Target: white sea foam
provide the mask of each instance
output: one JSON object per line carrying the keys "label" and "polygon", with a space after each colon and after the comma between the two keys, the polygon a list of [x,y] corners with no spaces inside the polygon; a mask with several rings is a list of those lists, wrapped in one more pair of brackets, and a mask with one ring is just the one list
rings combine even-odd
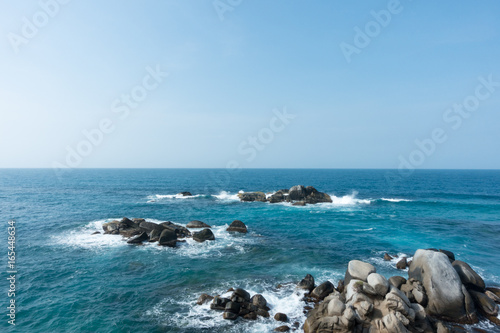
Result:
{"label": "white sea foam", "polygon": [[[212,295],[219,294],[224,297],[230,297],[231,292],[220,292],[229,289],[230,283],[226,282],[219,289],[200,291],[195,294],[189,294],[181,299],[166,299],[145,312],[145,316],[151,318],[166,326],[173,327],[180,327],[196,329],[211,329],[217,331],[218,328],[231,332],[271,332],[280,324],[273,319],[275,314],[279,312],[284,313],[289,317],[289,325],[295,322],[303,323],[306,318],[302,308],[307,304],[301,300],[305,292],[295,290],[295,284],[288,284],[278,289],[271,285],[260,285],[256,288],[254,280],[250,281],[239,281],[232,286],[241,286],[252,295],[259,293],[265,297],[270,308],[270,318],[265,318],[259,317],[257,321],[238,320],[234,322],[222,319],[222,312],[218,311],[210,310],[210,304],[199,305],[195,304],[198,297],[202,292],[207,292]],[[171,314],[171,308],[181,308],[182,310],[174,314]]]}
{"label": "white sea foam", "polygon": [[355,229],[354,231],[358,232],[365,231],[371,231],[375,229],[373,228],[369,228],[365,229]]}
{"label": "white sea foam", "polygon": [[398,202],[410,202],[413,200],[398,198],[382,198],[379,200],[385,201],[397,203]]}
{"label": "white sea foam", "polygon": [[238,196],[239,193],[245,193],[242,191],[240,191],[236,194],[231,194],[230,192],[226,191],[221,191],[220,193],[216,195],[211,195],[221,201],[238,201],[240,200]]}
{"label": "white sea foam", "polygon": [[[403,253],[399,253],[395,256],[392,254],[390,254],[393,259],[389,261],[384,260],[384,254],[388,251],[378,251],[376,257],[369,258],[367,261],[373,264],[377,267],[383,267],[393,269],[398,271],[402,270],[397,270],[396,265],[399,261],[405,257],[407,258],[407,262],[413,260],[413,257],[407,254]],[[403,272],[408,270],[408,268],[406,268]]]}

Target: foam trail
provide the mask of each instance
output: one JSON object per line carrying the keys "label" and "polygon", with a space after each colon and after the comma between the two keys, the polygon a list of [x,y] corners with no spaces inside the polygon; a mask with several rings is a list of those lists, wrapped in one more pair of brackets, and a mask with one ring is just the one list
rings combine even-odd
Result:
{"label": "foam trail", "polygon": [[239,193],[244,193],[243,191],[239,191],[238,194],[231,194],[230,192],[226,191],[221,191],[220,193],[216,195],[211,195],[214,197],[218,199],[218,200],[227,201],[238,201],[240,200],[238,196]]}
{"label": "foam trail", "polygon": [[397,203],[398,202],[410,202],[413,200],[398,198],[382,198],[379,200],[385,201]]}
{"label": "foam trail", "polygon": [[353,193],[349,195],[345,195],[341,197],[338,197],[334,195],[330,195],[332,202],[331,204],[335,206],[352,206],[362,204],[370,204],[372,200],[366,199],[360,199],[356,198],[358,192],[354,191]]}

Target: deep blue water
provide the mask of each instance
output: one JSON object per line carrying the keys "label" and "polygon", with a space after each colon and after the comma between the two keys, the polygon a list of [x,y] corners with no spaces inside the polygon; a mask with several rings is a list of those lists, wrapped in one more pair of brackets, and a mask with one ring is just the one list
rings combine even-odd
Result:
{"label": "deep blue water", "polygon": [[[16,332],[268,332],[278,325],[271,319],[248,323],[223,321],[220,314],[194,304],[200,293],[222,293],[230,287],[240,286],[265,295],[272,307],[272,312],[286,312],[293,320],[303,321],[302,305],[293,291],[293,284],[310,272],[319,283],[328,279],[336,284],[343,276],[349,260],[360,259],[373,263],[379,272],[388,276],[408,273],[395,270],[395,262],[382,261],[383,252],[411,256],[416,249],[434,247],[453,251],[458,259],[468,262],[492,287],[500,284],[500,171],[419,171],[396,182],[387,181],[387,170],[303,170],[277,169],[243,170],[234,174],[222,169],[75,169],[58,178],[52,170],[28,169],[0,169],[0,211],[5,264],[7,248],[7,221],[15,218],[17,229],[17,261],[18,267]],[[216,242],[199,244],[189,241],[173,249],[150,244],[143,246],[128,245],[117,235],[89,235],[100,228],[103,222],[125,216],[184,224],[197,218],[214,226]],[[255,202],[243,203],[233,198],[239,190],[271,192],[298,184],[311,185],[333,196],[334,203],[302,207]],[[250,233],[240,236],[229,235],[224,230],[235,218],[247,223]],[[7,285],[3,277],[0,285],[1,305],[5,310]],[[180,191],[191,191],[195,198],[181,199],[173,196]],[[8,328],[6,316],[2,313],[1,331]]]}

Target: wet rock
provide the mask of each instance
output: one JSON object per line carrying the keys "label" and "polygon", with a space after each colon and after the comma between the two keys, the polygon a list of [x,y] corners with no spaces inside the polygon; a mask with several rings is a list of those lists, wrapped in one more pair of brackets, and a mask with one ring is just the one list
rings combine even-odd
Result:
{"label": "wet rock", "polygon": [[477,291],[484,292],[485,290],[485,284],[483,279],[466,263],[462,261],[456,260],[452,263],[453,267],[457,272],[462,282],[466,287],[468,289],[472,289]]}
{"label": "wet rock", "polygon": [[262,192],[247,192],[243,193],[240,193],[237,195],[241,201],[245,201],[249,202],[256,201],[265,202],[267,201],[266,196],[266,194]]}
{"label": "wet rock", "polygon": [[204,293],[205,294],[200,295],[200,296],[197,301],[197,304],[200,305],[207,303],[210,301],[211,301],[215,298],[214,297]]}
{"label": "wet rock", "polygon": [[97,231],[96,231],[94,232],[90,235],[101,234],[101,232]]}
{"label": "wet rock", "polygon": [[235,288],[233,295],[241,297],[244,301],[249,302],[250,302],[251,298],[249,293],[243,289],[241,288]]}
{"label": "wet rock", "polygon": [[102,225],[103,231],[104,229],[104,234],[112,234],[115,230],[117,234],[118,233],[119,227],[119,221],[114,220],[114,221],[109,222]]}
{"label": "wet rock", "polygon": [[286,314],[282,313],[276,313],[274,317],[274,318],[276,321],[287,322],[288,320],[288,318]]}
{"label": "wet rock", "polygon": [[414,257],[412,265],[409,271],[409,277],[420,281],[423,285],[428,298],[428,303],[426,309],[428,314],[450,321],[462,323],[473,323],[477,322],[477,317],[474,305],[469,294],[463,285],[458,274],[452,266],[448,257],[443,253],[426,250],[417,250]]}
{"label": "wet rock", "polygon": [[290,327],[286,325],[282,325],[284,326],[280,326],[274,329],[274,331],[279,332],[286,332],[290,331]]}
{"label": "wet rock", "polygon": [[288,193],[288,200],[293,201],[300,201],[305,199],[307,195],[307,193],[306,188],[302,185],[297,185],[290,188],[290,189]]}
{"label": "wet rock", "polygon": [[500,304],[500,296],[499,298],[496,294],[489,290],[486,290],[485,293],[486,297],[487,296],[496,303],[499,304]]}
{"label": "wet rock", "polygon": [[175,247],[177,242],[177,236],[174,231],[168,229],[164,229],[161,233],[158,241],[159,245],[171,247]]}
{"label": "wet rock", "polygon": [[335,290],[334,286],[330,281],[326,281],[318,286],[319,287],[314,288],[310,296],[315,297],[321,300],[323,299]]}
{"label": "wet rock", "polygon": [[238,318],[238,314],[233,313],[231,312],[227,312],[227,311],[223,313],[223,318],[227,320],[236,320]]}
{"label": "wet rock", "polygon": [[180,225],[175,224],[169,221],[165,222],[163,222],[159,225],[165,229],[167,229],[171,230],[175,232],[177,237],[180,238],[184,238],[189,237],[191,236],[191,232],[185,227]]}
{"label": "wet rock", "polygon": [[306,202],[302,201],[298,201],[296,202],[295,202],[291,205],[296,206],[306,206]]}
{"label": "wet rock", "polygon": [[185,196],[191,196],[193,195],[189,192],[185,191],[186,192],[182,192],[178,193],[178,195]]}
{"label": "wet rock", "polygon": [[157,229],[153,229],[149,234],[149,242],[155,242],[159,241],[159,239],[163,230]]}
{"label": "wet rock", "polygon": [[206,228],[208,229],[203,229],[202,231],[193,233],[193,239],[198,242],[203,242],[209,240],[215,240],[215,237],[213,233],[210,229]]}
{"label": "wet rock", "polygon": [[385,253],[384,256],[384,260],[387,261],[391,261],[393,259],[392,255],[391,257],[388,253]]}
{"label": "wet rock", "polygon": [[279,191],[277,191],[277,192],[271,195],[268,199],[269,202],[272,203],[277,203],[285,201],[285,196],[283,192]]}
{"label": "wet rock", "polygon": [[219,296],[215,296],[211,304],[210,308],[213,310],[225,310],[226,304],[231,301],[227,298],[223,298]]}
{"label": "wet rock", "polygon": [[470,293],[479,312],[491,321],[497,324],[500,324],[500,319],[497,317],[499,312],[498,305],[486,295],[483,293],[471,290]]}
{"label": "wet rock", "polygon": [[188,228],[211,228],[211,226],[201,221],[195,220],[191,221],[185,226]]}
{"label": "wet rock", "polygon": [[241,308],[241,304],[240,303],[232,302],[233,301],[226,303],[225,310],[227,312],[231,312],[237,314],[239,314]]}
{"label": "wet rock", "polygon": [[238,220],[234,220],[227,229],[227,231],[232,232],[247,233],[247,228],[245,224],[242,221]]}
{"label": "wet rock", "polygon": [[252,296],[250,301],[251,301],[252,304],[259,308],[265,308],[267,305],[267,301],[262,295],[258,294],[257,294],[253,296]]}
{"label": "wet rock", "polygon": [[263,309],[261,309],[259,308],[256,312],[257,315],[265,318],[269,318],[270,316],[268,311]]}
{"label": "wet rock", "polygon": [[158,224],[152,222],[142,221],[139,225],[140,228],[149,233],[153,230],[156,229],[160,231],[161,231],[165,228],[164,227]]}
{"label": "wet rock", "polygon": [[315,281],[313,276],[309,274],[307,274],[304,279],[303,279],[297,284],[297,288],[300,289],[308,290],[310,292],[314,289],[315,285]]}
{"label": "wet rock", "polygon": [[452,261],[452,264],[455,260],[455,256],[453,252],[447,250],[439,249],[439,252],[444,253],[449,259],[451,263]]}
{"label": "wet rock", "polygon": [[401,260],[400,259],[396,265],[396,268],[402,270],[406,269],[408,267],[407,258],[405,257],[404,256]]}
{"label": "wet rock", "polygon": [[127,241],[127,243],[132,244],[139,244],[149,239],[149,237],[147,233],[146,232],[142,232],[142,233],[136,236],[135,236]]}

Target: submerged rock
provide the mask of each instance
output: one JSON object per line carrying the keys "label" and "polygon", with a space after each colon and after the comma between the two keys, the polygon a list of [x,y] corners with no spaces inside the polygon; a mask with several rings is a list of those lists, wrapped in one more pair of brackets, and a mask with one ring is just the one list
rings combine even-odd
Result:
{"label": "submerged rock", "polygon": [[209,240],[215,240],[215,237],[213,233],[210,229],[206,228],[199,232],[194,233],[193,235],[193,239],[198,242],[203,242]]}
{"label": "submerged rock", "polygon": [[230,232],[236,232],[243,233],[247,233],[247,228],[245,224],[242,221],[238,220],[234,220],[226,230]]}
{"label": "submerged rock", "polygon": [[191,196],[193,195],[189,192],[185,191],[186,192],[182,192],[178,193],[178,195],[185,196]]}

